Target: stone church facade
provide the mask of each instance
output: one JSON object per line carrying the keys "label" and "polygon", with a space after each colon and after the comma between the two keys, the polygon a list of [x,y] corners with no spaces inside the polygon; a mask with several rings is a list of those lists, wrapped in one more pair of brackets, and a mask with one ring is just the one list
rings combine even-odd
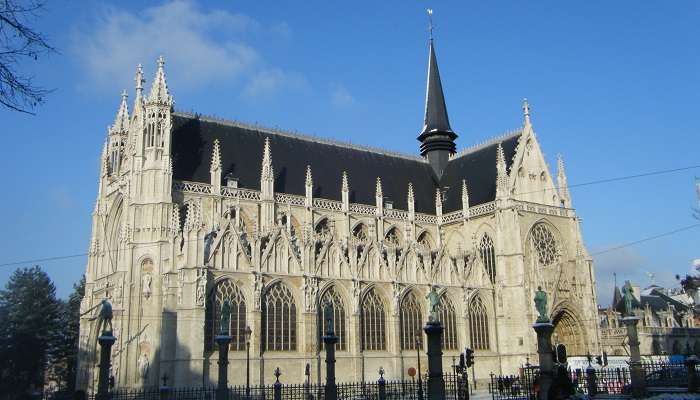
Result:
{"label": "stone church facade", "polygon": [[424,337],[415,337],[427,319],[427,294],[434,285],[441,295],[440,318],[444,326],[444,363],[446,371],[465,346],[476,350],[476,379],[486,379],[489,373],[513,373],[527,360],[536,361],[534,292],[539,285],[549,294],[549,311],[555,326],[554,341],[566,344],[571,355],[599,352],[599,343],[594,272],[568,192],[563,162],[558,160],[556,181],[547,165],[531,123],[528,103],[524,102],[524,126],[506,135],[456,153],[456,134],[450,127],[432,39],[430,43],[425,123],[419,136],[421,156],[399,154],[175,111],[165,76],[164,62],[161,57],[150,92],[145,94],[142,68],[137,68],[134,108],[129,112],[125,93],[103,150],[97,198],[93,215],[80,336],[78,387],[94,391],[97,377],[97,323],[92,318],[101,299],[109,298],[114,310],[113,376],[117,387],[155,386],[166,376],[169,386],[198,386],[216,383],[218,353],[214,342],[222,301],[228,299],[232,306],[229,382],[240,385],[245,381],[246,327],[250,327],[251,382],[273,383],[273,370],[280,366],[286,382],[301,382],[308,363],[312,382],[323,378],[321,303],[334,305],[339,381],[375,380],[382,366],[390,379],[406,377],[406,369],[416,366],[417,345],[424,358]]}

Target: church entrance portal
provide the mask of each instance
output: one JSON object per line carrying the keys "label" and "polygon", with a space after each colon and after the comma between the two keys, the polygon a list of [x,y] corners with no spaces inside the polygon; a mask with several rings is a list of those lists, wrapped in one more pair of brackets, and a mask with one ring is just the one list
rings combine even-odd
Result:
{"label": "church entrance portal", "polygon": [[552,337],[553,344],[561,344],[565,345],[568,356],[581,356],[586,355],[585,337],[585,333],[582,326],[580,324],[568,311],[564,310],[564,311],[559,312],[553,320],[554,330]]}

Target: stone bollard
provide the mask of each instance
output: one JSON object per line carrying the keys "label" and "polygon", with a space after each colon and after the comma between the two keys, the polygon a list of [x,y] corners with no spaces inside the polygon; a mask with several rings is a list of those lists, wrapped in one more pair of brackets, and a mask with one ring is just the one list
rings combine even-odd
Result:
{"label": "stone bollard", "polygon": [[98,342],[100,346],[100,359],[98,381],[98,389],[96,397],[96,400],[106,400],[110,398],[109,389],[109,373],[111,365],[111,349],[116,340],[116,337],[114,337],[111,330],[107,331],[103,331],[102,333],[98,338]]}
{"label": "stone bollard", "polygon": [[445,399],[445,384],[443,376],[442,361],[442,334],[444,329],[439,321],[435,320],[429,320],[424,329],[427,336],[428,373],[428,380],[427,384],[428,390],[428,399],[433,400],[441,400]]}
{"label": "stone bollard", "polygon": [[698,365],[699,360],[695,355],[691,355],[684,361],[687,367],[688,375],[688,393],[698,393],[698,375],[696,370],[696,366]]}
{"label": "stone bollard", "polygon": [[640,317],[636,317],[635,316],[622,318],[623,323],[627,329],[628,341],[630,349],[630,359],[629,366],[632,390],[632,395],[637,398],[646,396],[646,387],[645,374],[643,368],[642,368],[637,327]]}
{"label": "stone bollard", "polygon": [[596,370],[590,364],[586,370],[586,374],[588,393],[589,397],[594,397],[597,393],[597,383]]}
{"label": "stone bollard", "polygon": [[380,377],[378,381],[378,392],[379,400],[386,400],[386,382],[383,376],[385,372],[382,366],[381,368],[380,366],[379,371]]}
{"label": "stone bollard", "polygon": [[216,400],[228,400],[228,386],[227,373],[229,345],[232,339],[232,337],[228,335],[218,335],[214,338],[219,348],[218,371],[218,379],[216,395]]}
{"label": "stone bollard", "polygon": [[548,400],[549,396],[549,392],[552,385],[554,368],[551,338],[554,328],[554,326],[549,322],[541,322],[533,324],[533,327],[537,335],[537,349],[539,357],[540,370],[539,379],[538,377],[539,389],[538,400]]}
{"label": "stone bollard", "polygon": [[273,400],[281,400],[282,398],[281,394],[282,390],[282,385],[279,381],[279,376],[281,376],[281,371],[279,367],[277,367],[274,372],[275,378],[276,376],[276,381],[273,386]]}

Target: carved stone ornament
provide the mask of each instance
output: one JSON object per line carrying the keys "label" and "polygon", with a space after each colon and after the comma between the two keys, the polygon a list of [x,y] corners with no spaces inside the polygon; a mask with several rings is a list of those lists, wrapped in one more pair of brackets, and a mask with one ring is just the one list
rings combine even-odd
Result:
{"label": "carved stone ornament", "polygon": [[206,289],[206,270],[202,269],[197,269],[197,277],[195,283],[195,304],[198,306],[204,306],[205,295]]}
{"label": "carved stone ornament", "polygon": [[148,273],[143,275],[142,280],[142,294],[145,299],[149,299],[151,295],[152,291],[152,278],[151,274],[148,274]]}

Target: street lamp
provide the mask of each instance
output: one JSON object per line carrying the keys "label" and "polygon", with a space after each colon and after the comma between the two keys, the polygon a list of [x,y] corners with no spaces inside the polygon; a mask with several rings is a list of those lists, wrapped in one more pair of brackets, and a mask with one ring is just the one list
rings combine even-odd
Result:
{"label": "street lamp", "polygon": [[417,354],[418,378],[418,400],[423,400],[423,393],[422,384],[421,371],[420,358],[421,340],[422,336],[420,330],[418,330],[415,335],[415,341]]}
{"label": "street lamp", "polygon": [[246,398],[250,400],[250,340],[252,332],[251,328],[247,325],[245,329],[246,355]]}

